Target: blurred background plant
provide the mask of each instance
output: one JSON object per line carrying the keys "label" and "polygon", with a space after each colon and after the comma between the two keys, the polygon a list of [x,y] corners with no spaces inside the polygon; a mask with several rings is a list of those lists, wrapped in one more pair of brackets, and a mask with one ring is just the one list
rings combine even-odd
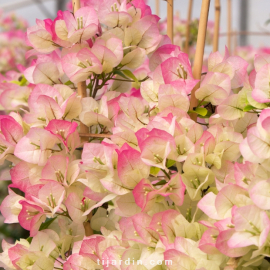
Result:
{"label": "blurred background plant", "polygon": [[[185,47],[186,37],[187,21],[185,19],[181,19],[179,14],[176,14],[176,16],[174,16],[174,44],[180,46],[180,48],[184,48]],[[189,44],[191,52],[191,56],[193,56],[195,52],[195,48],[197,40],[199,21],[197,17],[190,22],[190,31]],[[208,21],[206,37],[206,45],[212,45],[213,36],[214,32],[214,22],[212,21]],[[166,34],[167,30],[167,19],[165,19],[160,22],[160,30],[162,34]]]}
{"label": "blurred background plant", "polygon": [[[7,242],[12,243],[16,240],[22,238],[26,238],[29,236],[29,232],[23,229],[20,225],[15,223],[13,224],[6,224],[5,225],[3,216],[0,213],[0,241],[1,243],[4,238]],[[11,162],[7,161],[3,163],[5,164],[0,165],[0,204],[2,203],[3,199],[7,196],[8,192],[8,188],[7,188],[11,183],[9,171],[11,164]],[[0,252],[2,252],[2,248],[0,244]]]}
{"label": "blurred background plant", "polygon": [[25,57],[25,52],[29,49],[25,42],[26,29],[28,25],[27,21],[22,18],[16,16],[15,13],[5,15],[3,11],[0,11],[0,27],[1,31],[0,36],[0,73],[4,74],[9,71],[19,71],[22,66],[26,66],[29,62]]}
{"label": "blurred background plant", "polygon": [[[31,62],[25,58],[25,54],[29,48],[25,42],[26,31],[28,24],[26,20],[15,15],[15,13],[7,14],[0,10],[0,93],[2,93],[4,89],[3,83],[14,78],[18,77],[23,68],[27,66]],[[0,215],[0,242],[4,239],[8,242],[13,243],[16,239],[20,239],[22,237],[27,237],[28,233],[18,224],[4,224],[4,220],[2,215]],[[7,186],[11,183],[10,178],[9,171],[11,163],[7,161],[4,164],[0,165],[0,205],[8,192]],[[0,114],[5,114],[4,108],[0,105]],[[2,248],[0,245],[0,249],[2,252]]]}

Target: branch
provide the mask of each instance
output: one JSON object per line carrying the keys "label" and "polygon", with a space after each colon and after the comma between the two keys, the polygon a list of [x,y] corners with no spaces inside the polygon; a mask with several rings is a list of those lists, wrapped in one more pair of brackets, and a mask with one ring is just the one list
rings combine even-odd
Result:
{"label": "branch", "polygon": [[112,136],[109,134],[100,134],[86,133],[79,133],[80,137],[84,137],[99,138],[109,138]]}
{"label": "branch", "polygon": [[[113,80],[117,81],[130,82],[136,82],[133,80],[122,79],[114,78],[110,79]],[[148,76],[143,79],[141,80],[138,80],[138,82],[143,82],[147,80],[148,79],[150,78]]]}
{"label": "branch", "polygon": [[169,180],[170,180],[170,175],[165,171],[167,170],[161,169],[162,172],[166,175]]}

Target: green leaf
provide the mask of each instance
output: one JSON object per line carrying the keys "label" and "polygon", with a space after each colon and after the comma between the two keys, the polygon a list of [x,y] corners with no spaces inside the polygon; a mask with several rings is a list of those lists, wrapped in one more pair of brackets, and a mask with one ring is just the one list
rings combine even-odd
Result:
{"label": "green leaf", "polygon": [[167,159],[166,163],[166,167],[169,168],[173,166],[176,162],[176,161],[168,159]]}
{"label": "green leaf", "polygon": [[155,176],[159,173],[160,169],[160,168],[155,167],[151,167],[150,170],[150,174],[154,175]]}
{"label": "green leaf", "polygon": [[208,189],[207,193],[213,192],[216,196],[218,193],[218,191],[216,187],[212,187]]}
{"label": "green leaf", "polygon": [[212,114],[211,112],[204,108],[196,108],[196,110],[189,110],[188,113],[194,113],[198,114],[200,118],[209,118]]}
{"label": "green leaf", "polygon": [[15,81],[12,81],[10,82],[16,84],[20,86],[24,86],[27,85],[27,81],[28,82],[26,78],[23,76],[20,77],[22,78],[18,81],[13,80]]}
{"label": "green leaf", "polygon": [[92,215],[95,215],[98,209],[99,208],[94,208],[92,211]]}
{"label": "green leaf", "polygon": [[25,86],[26,85],[28,81],[27,80],[23,75],[22,78],[20,81],[20,86]]}
{"label": "green leaf", "polygon": [[207,105],[208,103],[209,105],[209,101],[202,101],[199,103],[203,106]]}
{"label": "green leaf", "polygon": [[103,234],[99,231],[93,230],[93,233],[96,234],[102,235]]}
{"label": "green leaf", "polygon": [[205,116],[200,115],[199,118],[210,118],[210,117],[212,114],[209,110]]}
{"label": "green leaf", "polygon": [[138,83],[138,80],[133,73],[129,70],[122,70],[123,73],[128,77],[132,79],[136,82]]}
{"label": "green leaf", "polygon": [[68,85],[66,86],[73,84],[70,80],[66,82],[65,85]]}
{"label": "green leaf", "polygon": [[248,106],[245,106],[243,110],[244,112],[248,112],[248,111],[256,109],[256,108],[251,105],[246,105]]}
{"label": "green leaf", "polygon": [[123,74],[120,70],[113,70],[113,73],[120,76],[121,77],[122,77],[126,79],[130,79],[128,77]]}
{"label": "green leaf", "polygon": [[206,116],[208,111],[206,108],[199,107],[195,109],[195,112],[200,115],[202,116]]}
{"label": "green leaf", "polygon": [[45,219],[47,220],[43,223],[42,223],[39,229],[39,231],[47,229],[57,217],[54,218],[49,219]]}
{"label": "green leaf", "polygon": [[168,182],[166,180],[162,180],[157,183],[153,184],[153,186],[164,185]]}
{"label": "green leaf", "polygon": [[20,81],[14,81],[16,80],[12,81],[9,81],[14,84],[20,85]]}
{"label": "green leaf", "polygon": [[33,237],[29,237],[26,239],[29,243],[30,244],[31,244]]}

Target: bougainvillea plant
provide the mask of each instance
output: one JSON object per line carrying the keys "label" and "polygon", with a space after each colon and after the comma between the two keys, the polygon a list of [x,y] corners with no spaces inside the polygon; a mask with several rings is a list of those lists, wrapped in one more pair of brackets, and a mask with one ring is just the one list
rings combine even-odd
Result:
{"label": "bougainvillea plant", "polygon": [[[0,104],[11,113],[0,117],[0,162],[7,160],[12,163],[10,192],[1,205],[1,212],[7,224],[18,223],[29,232],[29,238],[19,240],[12,244],[2,241],[3,251],[0,255],[0,265],[6,269],[47,269],[79,270],[83,269],[134,270],[188,269],[195,270],[269,269],[270,251],[270,166],[270,90],[269,86],[270,58],[268,54],[255,55],[254,70],[248,75],[248,63],[238,56],[222,55],[218,52],[209,55],[207,74],[203,76],[200,87],[197,91],[198,107],[190,109],[190,92],[198,82],[193,78],[191,65],[187,55],[177,46],[172,44],[167,36],[160,35],[158,25],[159,19],[143,1],[88,0],[74,14],[69,11],[59,11],[55,19],[37,20],[37,24],[27,30],[28,45],[33,48],[27,56],[36,55],[36,60],[20,75],[8,76],[1,80]],[[90,137],[82,140],[79,133],[80,122],[89,127]],[[77,85],[86,80],[87,97],[77,96]],[[197,121],[191,120],[190,113],[197,114]],[[25,195],[19,196],[18,189]]]}

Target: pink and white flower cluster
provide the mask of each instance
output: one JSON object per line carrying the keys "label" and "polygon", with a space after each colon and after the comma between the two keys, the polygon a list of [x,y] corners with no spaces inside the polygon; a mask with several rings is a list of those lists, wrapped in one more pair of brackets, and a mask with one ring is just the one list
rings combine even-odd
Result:
{"label": "pink and white flower cluster", "polygon": [[27,22],[13,14],[7,15],[5,17],[3,13],[0,9],[0,74],[4,74],[9,71],[13,70],[17,71],[21,69],[21,66],[25,66],[29,63],[25,57],[25,53],[30,48],[26,45],[25,40],[26,35],[25,33],[27,26]]}
{"label": "pink and white flower cluster", "polygon": [[[58,11],[57,19],[38,20],[36,25],[27,29],[28,44],[34,48],[27,55],[37,55],[30,67],[23,71],[25,78],[10,72],[8,79],[1,81],[0,103],[11,113],[0,117],[0,162],[7,160],[12,163],[10,192],[1,205],[1,211],[6,223],[18,223],[29,232],[29,238],[19,240],[12,244],[2,241],[3,251],[0,255],[0,265],[6,269],[62,269],[66,270],[93,269],[123,270],[150,269],[228,270],[237,269],[269,269],[270,227],[269,212],[270,208],[269,129],[269,54],[255,55],[255,69],[248,75],[247,71],[248,63],[238,56],[230,56],[226,50],[224,57],[218,52],[210,54],[207,74],[203,77],[196,95],[198,106],[190,109],[190,93],[198,81],[193,78],[191,65],[187,55],[176,45],[172,45],[168,37],[160,35],[157,23],[159,19],[143,1],[88,0],[76,13]],[[90,138],[80,137],[80,122],[89,127]],[[75,90],[86,81],[86,97],[79,96]],[[121,263],[129,259],[136,262],[128,265]],[[197,114],[197,120],[192,120],[190,114]],[[24,196],[18,194],[18,188]]]}

